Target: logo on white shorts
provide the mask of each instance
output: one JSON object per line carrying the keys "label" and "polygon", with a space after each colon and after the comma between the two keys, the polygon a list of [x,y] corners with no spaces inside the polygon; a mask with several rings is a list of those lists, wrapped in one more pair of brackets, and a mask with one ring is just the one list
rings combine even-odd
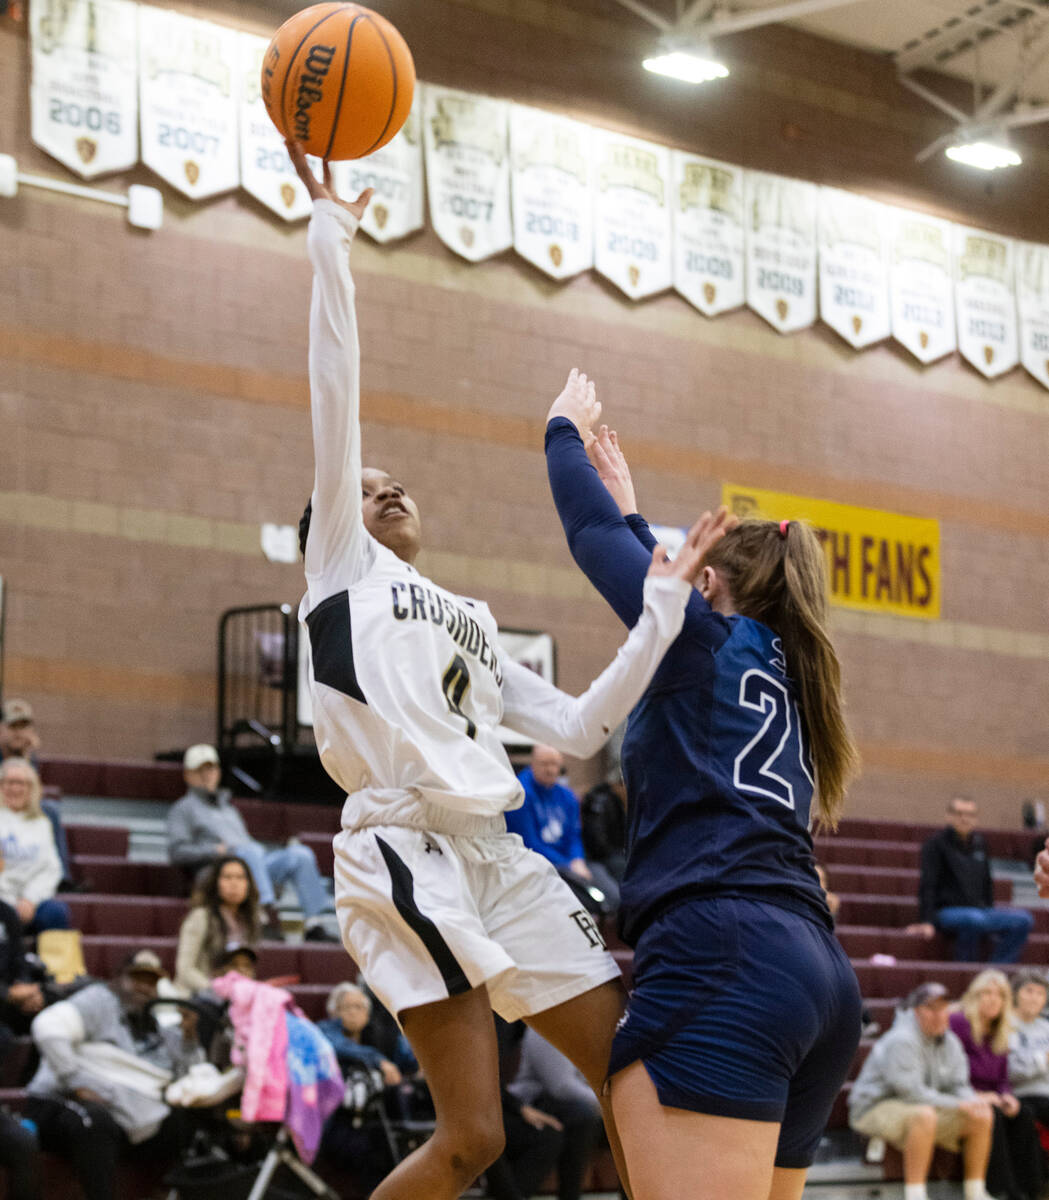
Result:
{"label": "logo on white shorts", "polygon": [[606,945],[600,931],[589,914],[582,908],[571,913],[570,916],[587,939],[590,947],[605,949]]}

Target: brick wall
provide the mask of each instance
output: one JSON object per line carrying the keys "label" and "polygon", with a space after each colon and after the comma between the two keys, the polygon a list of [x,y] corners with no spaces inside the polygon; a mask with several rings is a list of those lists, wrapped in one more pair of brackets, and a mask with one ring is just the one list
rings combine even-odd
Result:
{"label": "brick wall", "polygon": [[[892,344],[855,354],[823,327],[783,339],[746,311],[707,321],[673,295],[633,306],[592,274],[556,287],[511,254],[474,267],[457,260],[428,232],[390,249],[359,240],[355,254],[362,339],[365,461],[398,471],[423,508],[427,569],[444,585],[485,597],[503,624],[550,629],[558,641],[562,686],[580,691],[612,653],[622,633],[569,559],[547,492],[541,451],[542,415],[572,364],[589,369],[633,459],[643,508],[655,521],[682,523],[718,499],[724,479],[935,517],[942,520],[944,619],[936,624],[842,612],[835,618],[854,724],[868,764],[849,811],[933,818],[954,789],[982,798],[989,823],[1014,823],[1022,797],[1046,792],[1045,712],[1049,712],[1049,472],[1049,396],[1019,371],[991,385],[953,358],[922,370]],[[230,605],[297,599],[301,568],[268,564],[257,547],[260,522],[296,523],[312,479],[304,353],[309,281],[302,226],[285,229],[242,194],[193,205],[165,189],[165,228],[152,235],[128,229],[119,210],[29,190],[0,205],[0,571],[9,585],[6,691],[34,701],[49,752],[134,756],[212,736],[216,618]],[[423,78],[525,100],[744,164],[837,184],[1020,236],[1049,240],[1041,203],[1049,172],[1044,129],[1025,132],[1025,167],[990,184],[939,162],[916,166],[913,153],[943,129],[937,117],[899,91],[885,62],[788,29],[769,29],[725,41],[734,76],[716,91],[679,91],[634,69],[644,40],[638,23],[597,0],[525,5],[517,0],[393,0],[380,6],[407,34]],[[23,31],[0,23],[0,152],[14,152],[23,168],[63,177],[64,171],[28,143],[27,54]],[[273,24],[251,3],[178,6],[264,32]],[[154,181],[141,167],[113,185]],[[593,778],[594,764],[578,764],[576,781]]]}

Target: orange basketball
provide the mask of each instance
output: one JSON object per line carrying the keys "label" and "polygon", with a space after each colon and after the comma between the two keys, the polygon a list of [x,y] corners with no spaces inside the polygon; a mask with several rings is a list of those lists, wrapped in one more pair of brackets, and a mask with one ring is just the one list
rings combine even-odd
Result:
{"label": "orange basketball", "polygon": [[261,91],[269,116],[284,137],[301,142],[308,153],[333,160],[361,158],[375,151],[392,139],[409,115],[416,73],[411,53],[397,29],[382,16],[359,4],[348,3],[321,3],[302,10],[287,20],[274,35],[262,62]]}

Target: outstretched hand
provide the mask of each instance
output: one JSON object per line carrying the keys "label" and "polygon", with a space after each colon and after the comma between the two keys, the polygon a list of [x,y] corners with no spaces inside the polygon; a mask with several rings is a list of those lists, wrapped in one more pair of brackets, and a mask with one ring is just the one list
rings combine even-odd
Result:
{"label": "outstretched hand", "polygon": [[347,201],[340,198],[335,190],[330,161],[324,160],[322,170],[322,180],[318,180],[308,163],[305,151],[301,143],[286,139],[285,144],[292,163],[299,178],[313,200],[322,199],[329,199],[352,214],[358,221],[362,219],[374,192],[373,188],[366,188],[355,201]]}
{"label": "outstretched hand", "polygon": [[585,374],[581,374],[577,368],[572,368],[564,388],[547,413],[547,422],[558,416],[565,417],[573,423],[584,440],[601,413],[601,405],[596,398],[596,386]]}
{"label": "outstretched hand", "polygon": [[666,576],[680,578],[693,585],[697,582],[707,554],[725,535],[738,524],[738,517],[729,514],[723,505],[713,515],[708,511],[704,513],[688,532],[684,543],[675,558],[671,561],[665,548],[658,545],[654,548],[652,561],[647,574],[653,577]]}
{"label": "outstretched hand", "polygon": [[600,478],[624,516],[638,511],[634,489],[628,465],[619,443],[617,434],[606,425],[601,425],[597,432],[584,439],[588,455]]}

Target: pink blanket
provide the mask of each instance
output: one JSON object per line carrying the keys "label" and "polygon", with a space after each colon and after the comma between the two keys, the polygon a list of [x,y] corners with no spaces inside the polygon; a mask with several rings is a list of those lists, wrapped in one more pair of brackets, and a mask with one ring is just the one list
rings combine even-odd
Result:
{"label": "pink blanket", "polygon": [[292,1004],[292,996],[287,990],[245,978],[234,971],[212,981],[212,988],[220,996],[230,1001],[229,1015],[236,1033],[231,1061],[244,1067],[246,1075],[241,1104],[242,1118],[247,1121],[283,1121],[286,1113],[289,1078],[287,1059],[288,1037],[284,1011]]}

